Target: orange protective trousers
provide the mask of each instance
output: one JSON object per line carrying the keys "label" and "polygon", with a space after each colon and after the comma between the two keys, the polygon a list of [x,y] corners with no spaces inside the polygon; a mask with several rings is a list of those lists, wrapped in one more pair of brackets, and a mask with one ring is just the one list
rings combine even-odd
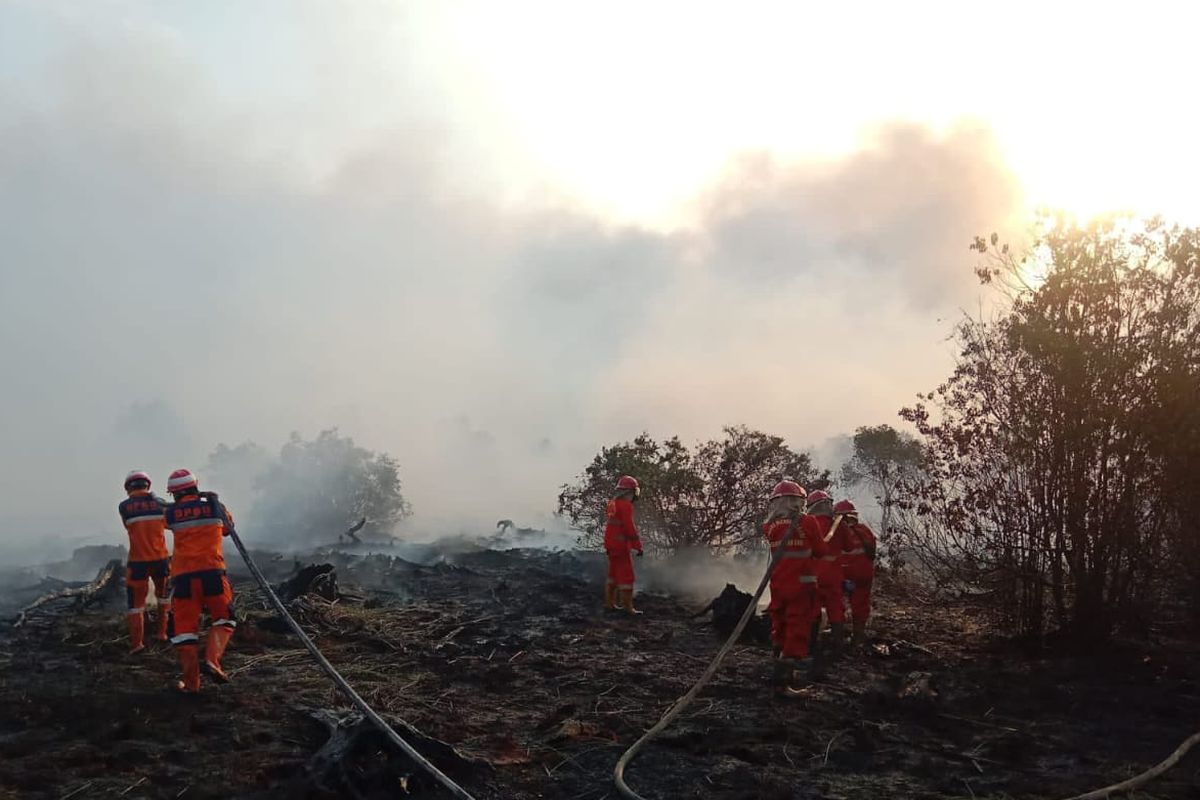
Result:
{"label": "orange protective trousers", "polygon": [[798,584],[789,581],[787,585],[771,583],[771,599],[768,609],[772,624],[772,643],[781,650],[783,657],[798,659],[808,657],[810,645],[810,629],[813,621],[820,612],[816,602],[816,590],[813,584]]}
{"label": "orange protective trousers", "polygon": [[869,619],[871,606],[871,597],[874,575],[874,565],[872,561],[864,556],[855,556],[849,559],[843,568],[844,578],[855,583],[855,587],[849,598],[852,619],[856,622],[865,622]]}
{"label": "orange protective trousers", "polygon": [[130,614],[143,612],[149,592],[149,585],[151,578],[155,586],[155,595],[161,607],[169,600],[169,560],[163,559],[154,561],[132,561],[127,563],[126,580],[127,603]]}
{"label": "orange protective trousers", "polygon": [[607,581],[609,585],[615,586],[619,589],[630,589],[634,588],[635,576],[631,551],[626,550],[608,550],[608,566]]}
{"label": "orange protective trousers", "polygon": [[817,588],[818,616],[821,607],[825,609],[830,624],[845,623],[843,580],[841,565],[834,561],[819,560],[816,569],[818,580]]}
{"label": "orange protective trousers", "polygon": [[236,627],[233,612],[233,596],[232,589],[223,571],[210,570],[177,576],[173,581],[174,591],[173,613],[174,617],[174,634],[170,640],[177,646],[197,643],[200,617],[202,610],[207,610],[214,626]]}

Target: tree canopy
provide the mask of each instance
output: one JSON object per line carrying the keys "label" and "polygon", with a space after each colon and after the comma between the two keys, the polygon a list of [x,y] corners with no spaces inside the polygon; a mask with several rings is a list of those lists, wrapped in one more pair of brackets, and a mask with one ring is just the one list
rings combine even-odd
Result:
{"label": "tree canopy", "polygon": [[976,274],[1002,291],[1004,302],[993,318],[965,318],[954,330],[960,351],[957,366],[947,381],[900,413],[919,430],[924,451],[923,471],[906,478],[900,505],[905,527],[929,568],[944,582],[985,586],[1022,632],[1041,633],[1049,623],[1083,637],[1104,637],[1118,628],[1143,629],[1184,585],[1200,597],[1200,545],[1188,520],[1196,511],[1200,429],[1195,400],[1200,381],[1200,232],[1121,217],[1079,226],[1060,217],[1044,220],[1035,246],[1021,256],[1000,245],[995,235],[972,246],[983,258]]}
{"label": "tree canopy", "polygon": [[904,480],[913,478],[920,468],[922,453],[921,444],[911,434],[903,433],[886,424],[875,426],[865,426],[857,429],[852,439],[852,454],[841,469],[841,480],[847,487],[866,486],[872,493],[881,510],[880,531],[882,549],[891,559],[897,556],[889,545],[893,543],[893,529],[891,518],[897,491]]}
{"label": "tree canopy", "polygon": [[725,428],[723,438],[704,442],[690,450],[675,436],[660,443],[644,433],[632,441],[603,448],[573,484],[562,486],[558,500],[558,513],[580,532],[583,544],[597,547],[602,542],[606,503],[613,495],[617,479],[624,474],[635,476],[643,489],[637,512],[639,529],[648,546],[670,552],[693,547],[706,547],[721,551],[756,545],[765,502],[776,481],[789,476],[809,487],[828,486],[829,472],[817,472],[809,455],[791,450],[782,438],[741,426]]}
{"label": "tree canopy", "polygon": [[219,445],[209,458],[209,466],[218,482],[252,480],[255,498],[247,516],[262,539],[305,544],[328,542],[365,516],[364,537],[390,536],[396,524],[412,512],[403,495],[398,464],[391,456],[363,449],[334,429],[322,431],[311,441],[294,432],[274,460],[253,442],[231,447]]}

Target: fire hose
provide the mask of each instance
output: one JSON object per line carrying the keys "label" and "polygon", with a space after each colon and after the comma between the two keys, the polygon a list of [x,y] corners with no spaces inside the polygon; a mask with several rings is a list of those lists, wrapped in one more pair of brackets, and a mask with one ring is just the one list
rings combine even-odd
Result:
{"label": "fire hose", "polygon": [[[793,519],[786,533],[771,559],[755,593],[731,634],[692,688],[675,702],[663,715],[660,720],[623,753],[614,769],[614,780],[619,793],[629,800],[645,800],[628,786],[624,778],[624,770],[643,746],[660,733],[691,703],[716,672],[717,668],[739,638],[749,620],[757,611],[758,602],[764,592],[777,565],[786,550],[784,544],[793,537],[802,515],[796,515]],[[842,520],[842,515],[837,515],[826,539],[830,538]]]}
{"label": "fire hose", "polygon": [[324,672],[375,727],[391,742],[453,795],[461,800],[475,800],[470,794],[432,764],[408,743],[381,717],[372,709],[324,656],[315,644],[288,612],[246,549],[220,503],[216,493],[206,492],[204,496],[212,502],[226,524],[228,533],[248,568],[276,611],[300,640]]}
{"label": "fire hose", "polygon": [[[619,793],[628,800],[645,800],[628,786],[624,778],[624,771],[643,746],[665,729],[694,699],[711,678],[721,662],[738,639],[751,617],[756,611],[758,603],[785,549],[780,545],[771,559],[760,583],[745,611],[729,637],[696,683],[665,712],[659,721],[622,754],[614,769],[614,780]],[[1168,758],[1148,770],[1125,781],[1072,797],[1067,800],[1103,800],[1113,794],[1133,791],[1169,770],[1179,762],[1193,746],[1200,744],[1200,731],[1184,741]],[[791,538],[800,520],[799,515],[793,519],[782,543]],[[842,520],[839,514],[823,540],[828,542]]]}
{"label": "fire hose", "polygon": [[1131,792],[1156,778],[1176,765],[1191,748],[1200,743],[1200,732],[1197,732],[1184,741],[1168,758],[1151,768],[1130,779],[1106,787],[1068,798],[1068,800],[1104,800],[1114,794]]}

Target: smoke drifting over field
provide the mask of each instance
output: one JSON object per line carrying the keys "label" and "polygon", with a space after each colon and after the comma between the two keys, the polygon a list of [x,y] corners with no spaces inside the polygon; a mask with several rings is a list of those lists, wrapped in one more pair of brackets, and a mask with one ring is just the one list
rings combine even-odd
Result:
{"label": "smoke drifting over field", "polygon": [[[11,78],[0,81],[0,368],[7,380],[0,402],[0,541],[11,547],[37,536],[119,541],[115,508],[125,470],[149,468],[160,491],[175,466],[201,467],[214,445],[252,440],[273,453],[293,429],[308,437],[329,426],[399,460],[416,532],[486,531],[501,517],[544,528],[558,486],[574,476],[601,445],[646,431],[698,440],[738,422],[780,434],[802,449],[859,425],[894,420],[895,408],[945,374],[945,321],[975,297],[966,246],[972,235],[1010,221],[1020,198],[986,131],[967,127],[940,134],[912,125],[882,126],[853,155],[828,163],[790,162],[755,153],[737,161],[698,199],[691,220],[670,231],[620,224],[510,178],[520,166],[491,151],[504,136],[450,114],[429,93],[464,98],[432,54],[413,43],[405,81],[386,85],[365,66],[378,42],[361,15],[339,22],[313,9],[293,33],[312,38],[316,62],[338,65],[290,95],[270,95],[260,105],[230,93],[229,65],[135,15],[112,22],[28,5],[10,13],[40,38],[1,57]],[[394,110],[385,128],[352,129],[364,84]],[[216,486],[232,501],[244,487]]]}

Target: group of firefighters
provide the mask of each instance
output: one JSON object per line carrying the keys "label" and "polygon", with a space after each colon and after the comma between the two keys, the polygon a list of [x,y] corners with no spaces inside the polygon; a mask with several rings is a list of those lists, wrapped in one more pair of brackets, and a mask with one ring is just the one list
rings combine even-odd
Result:
{"label": "group of firefighters", "polygon": [[[129,536],[129,559],[126,573],[130,651],[135,654],[145,650],[146,602],[152,580],[157,601],[156,640],[173,643],[183,672],[175,687],[186,694],[199,692],[201,667],[219,682],[229,681],[220,661],[235,629],[232,589],[227,577],[221,540],[234,530],[232,516],[215,494],[200,491],[196,477],[184,468],[170,474],[167,487],[172,503],[153,495],[150,476],[141,470],[130,471],[123,484],[128,496],[118,507]],[[827,658],[818,636],[823,611],[831,627],[828,657],[838,658],[844,646],[847,597],[853,626],[852,645],[862,645],[870,611],[876,541],[871,529],[860,521],[851,500],[836,502],[822,489],[807,493],[799,483],[786,479],[777,484],[769,498],[763,530],[773,557],[769,611],[775,659],[773,685],[783,695],[803,692],[805,679],[819,678]],[[632,557],[645,552],[634,520],[634,503],[641,495],[637,479],[623,475],[606,509],[604,544],[608,557],[605,608],[640,616],[633,604],[635,578]],[[201,661],[199,627],[202,610],[211,618]],[[174,553],[167,550],[165,530],[173,532]]]}
{"label": "group of firefighters", "polygon": [[[849,500],[834,501],[823,489],[808,493],[799,483],[786,479],[777,484],[769,497],[763,529],[775,566],[770,579],[771,599],[768,607],[775,660],[772,681],[775,691],[783,695],[802,694],[808,681],[820,678],[828,660],[840,657],[845,643],[846,604],[849,600],[853,647],[864,645],[871,604],[876,538],[871,529],[860,521],[854,504]],[[604,544],[608,557],[605,610],[641,614],[633,606],[634,574],[632,554],[643,555],[643,547],[634,521],[633,504],[641,494],[638,482],[632,475],[619,478],[614,498],[607,505]],[[822,611],[830,624],[829,648],[820,645]]]}
{"label": "group of firefighters", "polygon": [[[145,649],[146,602],[152,580],[157,601],[156,640],[173,644],[183,672],[175,688],[184,693],[199,693],[201,665],[215,679],[224,683],[230,679],[221,667],[221,658],[235,630],[232,589],[226,575],[221,539],[234,529],[231,514],[214,494],[200,492],[196,477],[184,468],[170,474],[167,489],[174,502],[168,502],[151,493],[151,478],[145,471],[135,470],[128,474],[123,485],[128,496],[118,508],[129,537],[129,556],[126,575],[130,653],[137,654]],[[199,628],[201,612],[206,610],[211,620],[201,662]],[[173,532],[174,552],[168,552],[165,533],[168,528]]]}

